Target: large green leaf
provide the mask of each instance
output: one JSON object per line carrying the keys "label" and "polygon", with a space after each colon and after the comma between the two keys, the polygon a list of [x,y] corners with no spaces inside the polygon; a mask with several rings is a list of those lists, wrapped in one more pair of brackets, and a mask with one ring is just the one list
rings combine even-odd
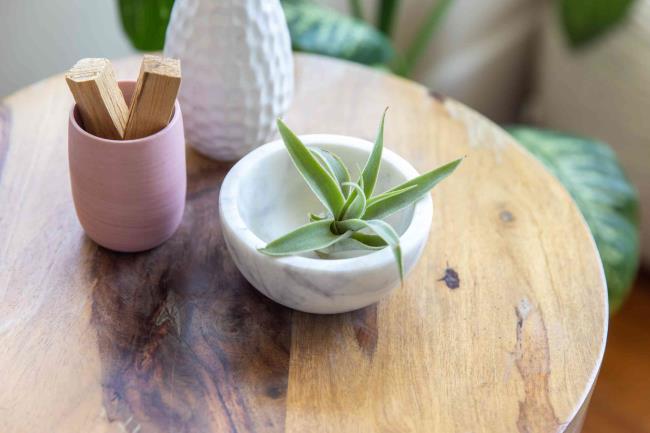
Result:
{"label": "large green leaf", "polygon": [[294,50],[330,56],[368,65],[385,65],[392,61],[395,52],[389,39],[379,31],[361,20],[341,14],[335,11],[310,2],[292,1],[285,0],[283,4]]}
{"label": "large green leaf", "polygon": [[587,43],[593,40],[621,21],[627,14],[634,0],[558,0],[562,22],[568,39],[572,46],[577,47]]}
{"label": "large green leaf", "polygon": [[551,131],[525,127],[510,127],[509,132],[553,173],[573,197],[591,230],[599,250],[608,283],[610,310],[615,311],[620,307],[629,291],[637,272],[639,260],[638,199],[636,191],[626,178],[613,152],[605,143]]}
{"label": "large green leaf", "polygon": [[166,31],[174,1],[175,0],[119,0],[119,9],[123,28],[132,44],[136,49],[144,51],[158,51],[163,49]]}

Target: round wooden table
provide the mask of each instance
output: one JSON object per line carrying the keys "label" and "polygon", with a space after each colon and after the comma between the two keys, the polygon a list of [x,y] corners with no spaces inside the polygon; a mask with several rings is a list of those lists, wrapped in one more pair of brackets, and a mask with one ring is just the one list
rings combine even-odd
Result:
{"label": "round wooden table", "polygon": [[[409,81],[349,63],[312,56],[297,55],[296,97],[286,121],[300,133],[340,133],[372,139],[383,108],[390,105],[385,144],[424,170],[463,155],[468,157],[457,172],[433,191],[435,212],[431,237],[422,260],[403,286],[377,305],[353,313],[331,316],[316,316],[291,311],[259,295],[238,272],[224,246],[217,210],[220,183],[232,164],[213,162],[188,149],[188,196],[183,225],[167,244],[144,254],[118,254],[99,248],[83,234],[72,205],[67,162],[67,117],[72,101],[62,75],[37,83],[7,98],[0,109],[0,430],[4,432],[336,432],[579,432],[603,355],[608,319],[605,281],[596,248],[581,215],[565,190],[502,130],[472,110]],[[115,63],[120,78],[136,78],[140,58],[131,58]]]}

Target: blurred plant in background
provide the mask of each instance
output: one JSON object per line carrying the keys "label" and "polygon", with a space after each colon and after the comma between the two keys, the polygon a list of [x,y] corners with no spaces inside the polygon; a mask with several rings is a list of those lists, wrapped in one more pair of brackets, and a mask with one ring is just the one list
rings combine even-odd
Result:
{"label": "blurred plant in background", "polygon": [[[426,49],[453,0],[439,0],[429,9],[424,23],[404,53],[397,53],[393,46],[392,39],[397,16],[400,10],[401,0],[378,0],[378,7],[374,23],[364,12],[361,0],[348,0],[351,17],[320,5],[315,0],[280,0],[285,10],[294,50],[325,55],[374,66],[384,66],[401,75],[408,76]],[[580,47],[590,42],[624,19],[634,0],[557,0],[561,21],[570,45]],[[161,50],[164,45],[165,33],[173,5],[175,0],[118,0],[123,28],[136,49],[147,51]]]}
{"label": "blurred plant in background", "polygon": [[[339,58],[367,65],[383,67],[401,75],[408,76],[421,57],[452,0],[439,0],[431,9],[424,24],[405,53],[401,54],[396,53],[391,40],[395,19],[399,11],[400,0],[380,0],[376,26],[365,20],[360,0],[350,0],[350,6],[354,16],[348,16],[309,0],[281,0],[285,12],[294,50]],[[120,13],[124,30],[135,48],[145,51],[161,50],[164,46],[165,30],[168,24],[174,0],[119,0]]]}
{"label": "blurred plant in background", "polygon": [[634,0],[561,0],[559,3],[559,8],[562,24],[568,40],[571,45],[576,48],[581,47],[598,38],[617,24],[621,23],[629,11]]}
{"label": "blurred plant in background", "polygon": [[[638,200],[636,191],[626,178],[614,154],[606,144],[580,137],[530,127],[511,127],[510,132],[559,179],[573,197],[592,231],[603,262],[609,289],[610,310],[614,311],[620,307],[631,287],[638,269],[639,257]],[[402,76],[410,76],[424,53],[453,2],[452,0],[437,0],[433,6],[424,6],[425,20],[403,52],[398,52],[394,45],[396,19],[404,3],[400,0],[377,0],[377,7],[373,17],[363,8],[362,0],[348,0],[349,16],[320,4],[314,0],[280,0],[284,9],[294,50],[334,57],[389,70]],[[624,20],[635,0],[555,0],[554,9],[568,45],[575,49],[584,50]],[[146,51],[160,50],[164,47],[165,32],[175,0],[119,0],[122,25],[135,48]]]}
{"label": "blurred plant in background", "polygon": [[597,141],[553,131],[523,126],[514,126],[507,129],[516,140],[543,163],[563,185],[571,195],[582,213],[593,235],[600,254],[607,280],[610,311],[616,311],[621,306],[633,284],[639,266],[639,206],[637,192],[627,179],[617,160],[616,156],[609,146]]}
{"label": "blurred plant in background", "polygon": [[168,25],[174,0],[118,0],[120,15],[123,28],[130,41],[135,48],[142,51],[159,51],[163,49],[164,45],[166,30]]}

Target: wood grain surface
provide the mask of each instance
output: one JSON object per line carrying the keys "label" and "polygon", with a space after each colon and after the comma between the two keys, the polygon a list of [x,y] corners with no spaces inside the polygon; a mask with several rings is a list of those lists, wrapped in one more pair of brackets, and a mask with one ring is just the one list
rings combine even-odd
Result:
{"label": "wood grain surface", "polygon": [[[230,165],[207,160],[188,149],[188,200],[183,224],[171,240],[155,250],[140,254],[116,254],[98,247],[85,237],[75,217],[69,186],[66,141],[66,120],[72,101],[62,76],[40,82],[11,96],[4,102],[11,112],[11,131],[0,181],[0,432],[45,432],[500,432],[578,432],[602,358],[607,326],[606,287],[596,250],[582,217],[562,187],[503,131],[471,110],[411,82],[356,65],[320,57],[299,55],[296,61],[296,97],[286,122],[299,133],[336,133],[372,139],[384,106],[392,107],[386,125],[386,145],[425,170],[463,155],[468,157],[454,176],[434,190],[434,218],[431,237],[422,260],[403,286],[377,305],[347,315],[317,316],[294,312],[267,300],[248,285],[230,259],[221,236],[217,205],[220,184]],[[139,57],[114,63],[120,79],[134,79],[138,74]]]}

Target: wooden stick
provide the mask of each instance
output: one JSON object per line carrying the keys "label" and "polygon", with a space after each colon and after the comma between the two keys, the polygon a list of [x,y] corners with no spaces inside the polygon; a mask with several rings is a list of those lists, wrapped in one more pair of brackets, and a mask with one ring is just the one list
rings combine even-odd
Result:
{"label": "wooden stick", "polygon": [[123,94],[119,88],[110,60],[102,58],[86,58],[77,62],[66,75],[66,81],[73,95],[80,113],[84,129],[88,132],[99,137],[117,140],[122,140],[128,116],[128,109]]}
{"label": "wooden stick", "polygon": [[145,55],[141,65],[140,72],[135,91],[132,97],[128,119],[124,135],[125,139],[138,139],[156,133],[165,127],[169,122],[173,112],[175,102],[181,82],[180,60],[150,55]]}

